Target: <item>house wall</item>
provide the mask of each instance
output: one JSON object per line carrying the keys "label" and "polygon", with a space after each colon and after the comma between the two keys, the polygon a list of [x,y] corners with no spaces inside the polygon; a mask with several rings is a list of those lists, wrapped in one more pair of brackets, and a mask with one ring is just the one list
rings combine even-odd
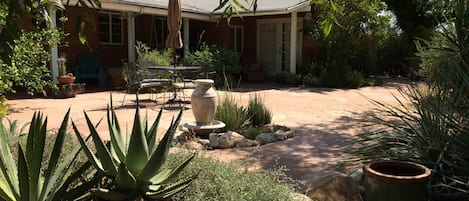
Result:
{"label": "house wall", "polygon": [[217,23],[218,22],[211,22],[195,20],[190,20],[189,26],[190,28],[190,49],[193,50],[201,43],[206,43],[209,45],[216,45],[223,48],[232,49],[233,45],[232,30],[227,26],[226,22],[222,21]]}
{"label": "house wall", "polygon": [[59,57],[64,55],[67,59],[67,71],[72,73],[78,62],[78,55],[85,53],[95,53],[98,55],[100,64],[105,70],[110,67],[122,66],[121,59],[127,58],[127,20],[123,20],[123,43],[117,45],[101,44],[99,40],[99,31],[97,14],[99,10],[93,10],[85,11],[91,13],[91,19],[95,22],[91,23],[86,23],[85,34],[87,42],[84,45],[80,42],[75,29],[76,24],[80,16],[85,12],[83,8],[70,7],[65,10],[64,15],[68,18],[68,22],[63,25],[57,25],[62,27],[65,32],[70,34],[65,39],[65,45],[59,46]]}
{"label": "house wall", "polygon": [[[289,18],[292,16],[286,13],[285,15],[263,16],[255,16],[243,17],[243,19],[236,18],[232,20],[232,24],[244,27],[244,47],[241,64],[244,70],[247,70],[251,64],[257,63],[257,20],[266,19],[270,19]],[[300,30],[303,35],[301,43],[302,53],[302,61],[304,65],[315,59],[321,56],[321,50],[318,43],[308,37],[307,33],[303,32],[303,30]],[[303,28],[306,27],[306,23],[308,23],[304,18],[307,13],[298,13],[298,17],[301,17],[303,20]]]}
{"label": "house wall", "polygon": [[[127,20],[123,20],[123,43],[117,45],[101,44],[99,41],[98,18],[97,16],[98,10],[91,10],[91,19],[94,20],[95,28],[91,23],[87,23],[85,33],[87,38],[87,42],[84,46],[79,40],[75,33],[75,27],[79,16],[85,12],[83,8],[70,7],[65,11],[64,15],[68,18],[68,22],[63,25],[65,32],[71,34],[66,37],[67,46],[59,46],[59,56],[65,55],[67,59],[67,69],[71,73],[77,64],[77,58],[79,54],[92,52],[97,54],[100,59],[100,63],[105,69],[112,67],[121,66],[121,59],[127,58],[128,51],[127,46]],[[251,64],[257,63],[257,20],[262,19],[291,18],[289,14],[284,15],[266,16],[252,16],[240,18],[234,17],[228,26],[226,21],[212,22],[196,20],[190,19],[190,50],[194,50],[200,42],[205,42],[210,45],[217,45],[224,48],[233,49],[233,31],[230,26],[236,26],[243,27],[244,35],[243,48],[240,60],[243,71],[247,70]],[[136,40],[141,41],[154,49],[156,40],[152,30],[153,24],[152,15],[137,15],[135,19],[135,26]],[[309,62],[315,58],[320,57],[321,51],[318,44],[314,41],[308,38],[307,34],[303,32],[302,49],[302,61]],[[304,17],[306,13],[299,13],[298,17]]]}

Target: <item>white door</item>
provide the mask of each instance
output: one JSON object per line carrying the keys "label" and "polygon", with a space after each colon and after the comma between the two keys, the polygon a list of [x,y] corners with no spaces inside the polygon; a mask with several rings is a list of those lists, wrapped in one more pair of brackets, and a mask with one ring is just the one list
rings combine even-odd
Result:
{"label": "white door", "polygon": [[[290,19],[284,19],[280,20],[258,21],[258,54],[260,63],[263,68],[268,76],[274,76],[278,73],[283,71],[290,72],[290,44],[291,26]],[[301,37],[297,37],[298,39]],[[297,47],[301,47],[300,45]]]}

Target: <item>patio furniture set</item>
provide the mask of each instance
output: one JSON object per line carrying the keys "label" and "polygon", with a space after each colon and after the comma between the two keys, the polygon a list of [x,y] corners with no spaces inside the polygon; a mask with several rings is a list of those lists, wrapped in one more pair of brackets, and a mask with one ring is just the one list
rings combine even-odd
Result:
{"label": "patio furniture set", "polygon": [[[148,88],[159,89],[165,92],[160,97],[156,97],[155,100],[162,98],[163,100],[163,104],[177,104],[181,105],[187,103],[187,98],[190,98],[184,93],[185,89],[196,89],[196,86],[193,80],[203,78],[209,78],[208,76],[213,74],[216,72],[207,72],[200,66],[153,66],[141,67],[134,63],[123,60],[122,62],[129,82],[129,86],[136,87],[136,91],[137,97],[141,90]],[[124,95],[123,102],[126,100]]]}

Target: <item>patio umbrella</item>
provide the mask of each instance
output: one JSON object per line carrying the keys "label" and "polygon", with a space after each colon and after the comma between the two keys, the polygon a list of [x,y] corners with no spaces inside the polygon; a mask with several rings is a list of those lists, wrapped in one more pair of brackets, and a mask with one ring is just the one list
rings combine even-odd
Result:
{"label": "patio umbrella", "polygon": [[172,48],[174,49],[173,54],[173,58],[174,66],[176,66],[176,49],[181,48],[183,45],[181,37],[181,33],[180,31],[182,19],[181,14],[181,5],[180,0],[168,0],[168,10],[167,25],[169,32],[166,42],[166,47],[168,48]]}

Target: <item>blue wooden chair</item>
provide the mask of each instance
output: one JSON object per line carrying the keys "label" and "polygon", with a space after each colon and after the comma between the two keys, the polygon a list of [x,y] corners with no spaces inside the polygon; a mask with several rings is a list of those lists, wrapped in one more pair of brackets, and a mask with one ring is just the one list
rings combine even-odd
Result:
{"label": "blue wooden chair", "polygon": [[104,78],[103,69],[99,64],[97,55],[92,53],[88,53],[86,54],[80,54],[78,58],[78,64],[75,69],[75,72],[74,72],[78,82],[83,80],[84,79],[96,79],[99,87],[103,86],[104,82]]}

